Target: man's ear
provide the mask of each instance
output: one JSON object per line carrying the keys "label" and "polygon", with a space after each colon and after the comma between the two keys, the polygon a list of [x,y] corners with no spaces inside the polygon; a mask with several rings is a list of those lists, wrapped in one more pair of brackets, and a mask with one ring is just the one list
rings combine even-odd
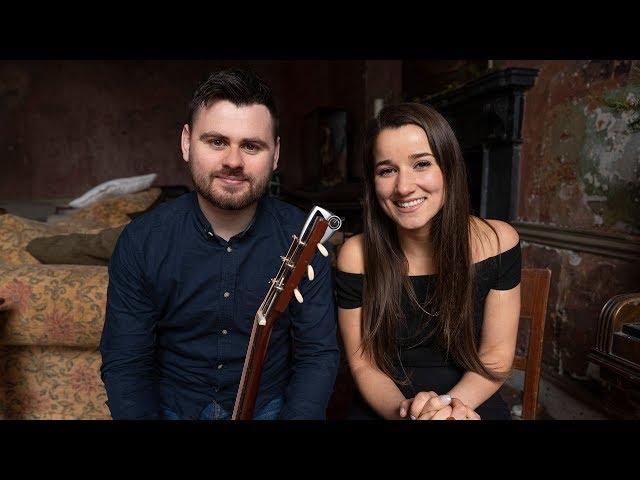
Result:
{"label": "man's ear", "polygon": [[279,135],[276,139],[275,146],[274,155],[273,172],[277,169],[280,151],[280,139]]}
{"label": "man's ear", "polygon": [[190,138],[190,130],[188,124],[185,124],[183,127],[181,137],[181,148],[183,156],[183,161],[188,162],[189,160]]}

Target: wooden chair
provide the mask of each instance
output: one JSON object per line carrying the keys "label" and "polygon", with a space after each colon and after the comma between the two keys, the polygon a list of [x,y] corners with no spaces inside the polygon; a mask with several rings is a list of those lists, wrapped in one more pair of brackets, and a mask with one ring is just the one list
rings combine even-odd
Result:
{"label": "wooden chair", "polygon": [[530,330],[527,348],[525,356],[516,356],[514,360],[513,369],[524,370],[523,406],[522,420],[534,420],[536,416],[536,411],[541,369],[541,360],[542,356],[544,328],[550,284],[551,273],[550,269],[523,268],[521,280],[521,305],[520,320],[529,320]]}

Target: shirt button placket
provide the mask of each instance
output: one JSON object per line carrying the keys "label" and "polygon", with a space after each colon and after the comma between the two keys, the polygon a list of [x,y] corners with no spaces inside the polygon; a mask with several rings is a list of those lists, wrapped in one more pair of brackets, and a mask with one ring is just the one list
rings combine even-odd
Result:
{"label": "shirt button placket", "polygon": [[[234,292],[234,288],[236,280],[235,276],[235,255],[232,254],[234,249],[227,243],[222,261],[223,269],[222,273],[225,280],[224,285],[223,301],[222,316],[222,321],[224,326],[229,325],[233,322],[234,307],[235,301]],[[219,382],[223,384],[222,377],[224,374],[224,364],[227,352],[228,344],[226,340],[228,332],[227,328],[222,328],[218,331],[222,334],[218,336],[219,342],[219,351],[220,355],[217,370],[220,376]]]}

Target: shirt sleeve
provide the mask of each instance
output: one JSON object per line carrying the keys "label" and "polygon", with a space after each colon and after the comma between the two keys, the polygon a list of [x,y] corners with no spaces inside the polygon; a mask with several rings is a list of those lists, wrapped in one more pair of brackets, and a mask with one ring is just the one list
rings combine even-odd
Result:
{"label": "shirt sleeve", "polygon": [[154,372],[156,313],[143,272],[142,257],[129,228],[125,228],[118,240],[109,264],[109,280],[105,321],[100,344],[102,358],[101,377],[105,385],[108,399],[107,404],[114,419],[149,419],[158,418],[159,404]]}
{"label": "shirt sleeve", "polygon": [[280,413],[279,419],[324,419],[329,400],[333,391],[339,363],[339,351],[337,342],[336,319],[336,311],[329,259],[316,254],[311,263],[316,275],[313,281],[303,280],[298,287],[304,298],[302,305],[294,302],[292,313],[293,355],[292,366],[292,374],[287,388],[285,404]]}
{"label": "shirt sleeve", "polygon": [[337,270],[335,275],[336,285],[336,291],[337,303],[340,308],[351,309],[362,307],[363,302],[362,298],[363,292],[363,275],[359,274],[349,273]]}
{"label": "shirt sleeve", "polygon": [[521,257],[521,248],[519,243],[507,251],[506,251],[496,257],[497,265],[497,272],[496,283],[492,288],[496,290],[509,290],[515,287],[520,283],[521,277],[521,270],[522,266]]}

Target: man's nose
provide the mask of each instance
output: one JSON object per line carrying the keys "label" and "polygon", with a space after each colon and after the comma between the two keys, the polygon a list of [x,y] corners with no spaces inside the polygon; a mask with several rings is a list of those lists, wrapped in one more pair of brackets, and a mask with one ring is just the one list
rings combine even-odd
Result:
{"label": "man's nose", "polygon": [[243,167],[244,163],[240,149],[232,146],[228,151],[228,154],[224,157],[223,162],[224,166],[230,168],[235,169]]}

